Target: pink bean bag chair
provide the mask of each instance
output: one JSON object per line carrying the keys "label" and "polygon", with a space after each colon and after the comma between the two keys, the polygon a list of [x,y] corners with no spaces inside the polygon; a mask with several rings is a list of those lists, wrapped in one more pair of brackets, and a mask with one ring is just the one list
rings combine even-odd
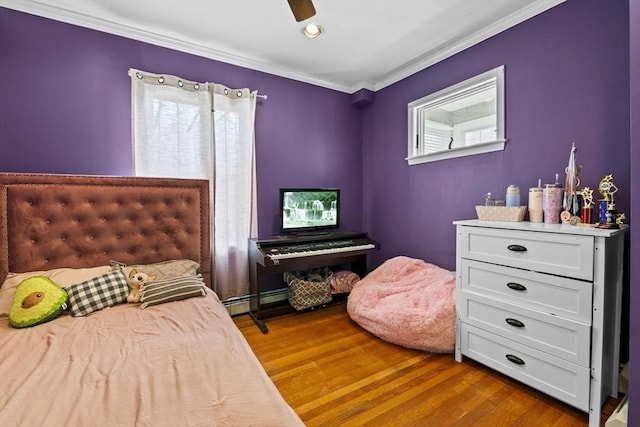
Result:
{"label": "pink bean bag chair", "polygon": [[355,284],[348,298],[347,311],[351,318],[362,327],[383,340],[406,347],[438,353],[450,353],[454,352],[455,332],[455,273],[417,259],[401,256],[388,260]]}

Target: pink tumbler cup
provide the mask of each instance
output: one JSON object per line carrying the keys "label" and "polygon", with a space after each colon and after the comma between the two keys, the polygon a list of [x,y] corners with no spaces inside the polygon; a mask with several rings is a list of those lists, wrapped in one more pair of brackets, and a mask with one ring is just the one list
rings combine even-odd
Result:
{"label": "pink tumbler cup", "polygon": [[562,206],[562,198],[563,188],[558,184],[545,184],[542,197],[543,201],[544,223],[552,224],[556,224],[560,222],[560,213]]}

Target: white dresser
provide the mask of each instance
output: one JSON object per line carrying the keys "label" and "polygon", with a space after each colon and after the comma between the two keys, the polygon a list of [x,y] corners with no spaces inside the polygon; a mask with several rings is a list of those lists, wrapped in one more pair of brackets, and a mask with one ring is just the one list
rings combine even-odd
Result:
{"label": "white dresser", "polygon": [[525,222],[499,222],[467,220],[454,222],[457,228],[456,346],[455,357],[459,363],[464,355],[588,413],[590,427],[599,426],[601,407],[608,395],[617,396],[624,240],[624,230],[609,230],[560,224],[541,224]]}

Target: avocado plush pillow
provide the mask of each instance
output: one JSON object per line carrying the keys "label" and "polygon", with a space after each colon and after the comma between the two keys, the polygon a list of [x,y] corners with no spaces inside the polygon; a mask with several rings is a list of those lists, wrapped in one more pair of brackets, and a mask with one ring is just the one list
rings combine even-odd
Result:
{"label": "avocado plush pillow", "polygon": [[110,265],[85,268],[60,268],[48,270],[34,271],[19,273],[9,272],[5,281],[0,286],[0,318],[8,316],[14,297],[17,286],[25,279],[35,276],[44,276],[49,278],[55,283],[65,289],[71,285],[79,283],[101,275],[110,271]]}
{"label": "avocado plush pillow", "polygon": [[64,309],[66,309],[68,296],[66,291],[55,283],[50,279],[44,276],[33,276],[22,281],[16,288],[13,302],[9,314],[9,322],[12,327],[20,328],[32,326],[52,320],[60,315]]}

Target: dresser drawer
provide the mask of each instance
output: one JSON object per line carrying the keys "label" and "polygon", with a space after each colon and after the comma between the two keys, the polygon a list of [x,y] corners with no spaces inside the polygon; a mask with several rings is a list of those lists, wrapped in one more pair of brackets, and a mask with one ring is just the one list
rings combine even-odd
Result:
{"label": "dresser drawer", "polygon": [[469,325],[461,324],[461,350],[463,354],[496,370],[582,410],[588,412],[589,408],[590,373],[589,369],[555,357]]}
{"label": "dresser drawer", "polygon": [[460,291],[487,296],[502,301],[578,321],[590,325],[592,316],[592,283],[588,282],[512,268],[470,260],[462,259],[460,265],[461,271],[458,272],[460,281]]}
{"label": "dresser drawer", "polygon": [[568,277],[586,280],[593,280],[593,249],[594,241],[592,236],[553,233],[529,232],[489,228],[471,227],[459,227],[459,249],[461,258],[488,262]]}
{"label": "dresser drawer", "polygon": [[541,351],[585,367],[589,366],[590,356],[590,339],[591,329],[589,325],[540,312],[522,308],[472,294],[463,293],[459,296],[458,315],[461,321],[531,347]]}

